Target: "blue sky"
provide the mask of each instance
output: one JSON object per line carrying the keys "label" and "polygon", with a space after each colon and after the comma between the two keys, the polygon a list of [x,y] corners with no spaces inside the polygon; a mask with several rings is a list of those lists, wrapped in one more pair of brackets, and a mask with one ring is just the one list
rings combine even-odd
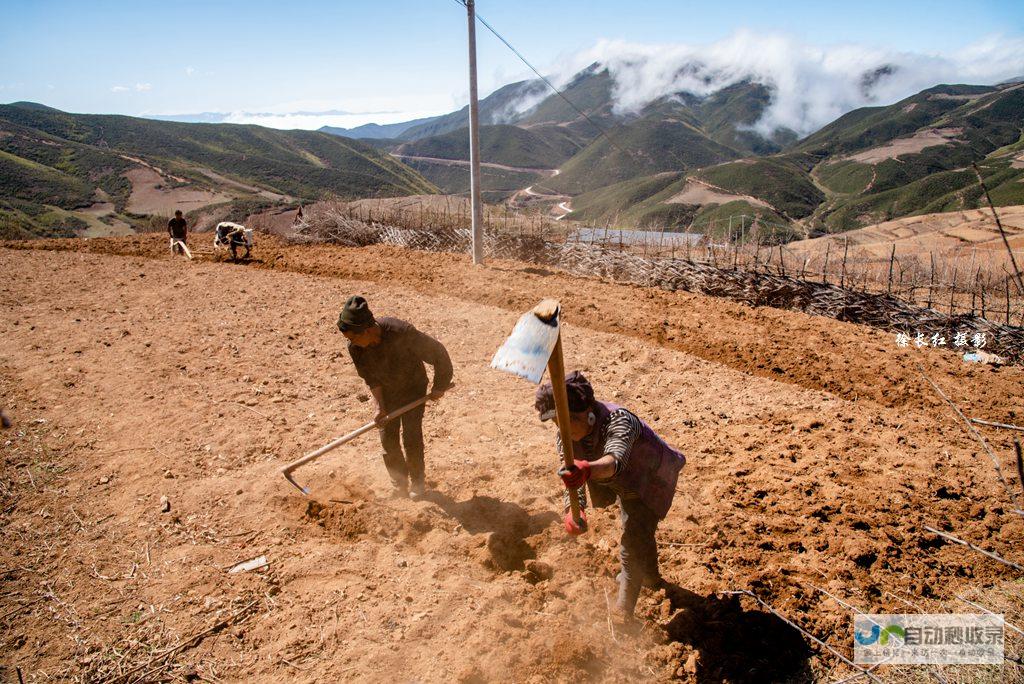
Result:
{"label": "blue sky", "polygon": [[[392,121],[448,111],[466,102],[465,11],[453,0],[307,0],[275,1],[118,1],[0,0],[0,103],[28,99],[71,111],[138,115],[236,111],[237,119],[281,126],[314,127],[325,123],[352,125],[369,121]],[[524,1],[478,0],[478,11],[541,68],[554,71],[604,39],[644,45],[663,44],[709,45],[743,32],[751,41],[762,35],[782,36],[797,44],[824,47],[850,43],[864,49],[937,56],[959,53],[981,41],[1019,51],[1024,33],[1024,1],[857,2],[672,2],[665,0]],[[483,93],[529,73],[499,42],[479,27],[480,82]],[[354,114],[296,115],[301,112],[345,111]]]}

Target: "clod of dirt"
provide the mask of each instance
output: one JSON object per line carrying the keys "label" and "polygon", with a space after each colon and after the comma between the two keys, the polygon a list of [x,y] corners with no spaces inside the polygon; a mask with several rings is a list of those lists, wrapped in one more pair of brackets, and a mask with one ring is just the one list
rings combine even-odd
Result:
{"label": "clod of dirt", "polygon": [[696,674],[699,666],[699,654],[696,650],[690,653],[683,666],[683,671],[688,674]]}
{"label": "clod of dirt", "polygon": [[524,576],[530,583],[535,584],[539,582],[552,579],[554,571],[551,565],[541,561],[533,560],[529,560],[524,563],[525,572]]}
{"label": "clod of dirt", "polygon": [[304,515],[306,519],[314,522],[327,531],[343,537],[353,539],[367,534],[369,530],[370,516],[366,515],[359,504],[347,504],[326,506],[316,501],[309,501]]}
{"label": "clod of dirt", "polygon": [[862,540],[851,540],[844,544],[844,550],[846,554],[857,566],[868,570],[876,561],[878,557],[876,550],[867,542]]}
{"label": "clod of dirt", "polygon": [[502,530],[490,533],[487,538],[486,548],[489,554],[484,560],[484,565],[502,571],[512,571],[524,569],[525,561],[534,558],[536,551],[514,530]]}
{"label": "clod of dirt", "polygon": [[454,680],[460,684],[485,684],[488,680],[478,665],[473,665],[468,667],[456,675]]}

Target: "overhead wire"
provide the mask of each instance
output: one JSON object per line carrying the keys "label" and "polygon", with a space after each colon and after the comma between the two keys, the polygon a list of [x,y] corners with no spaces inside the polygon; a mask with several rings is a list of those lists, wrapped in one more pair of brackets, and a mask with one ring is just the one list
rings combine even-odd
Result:
{"label": "overhead wire", "polygon": [[[474,12],[476,19],[507,47],[511,51],[546,85],[598,131],[601,136],[607,140],[610,145],[620,152],[629,156],[638,161],[634,154],[623,148],[610,136],[608,132],[557,88],[517,49],[488,22],[479,13]],[[453,0],[459,5],[466,8],[466,0]]]}

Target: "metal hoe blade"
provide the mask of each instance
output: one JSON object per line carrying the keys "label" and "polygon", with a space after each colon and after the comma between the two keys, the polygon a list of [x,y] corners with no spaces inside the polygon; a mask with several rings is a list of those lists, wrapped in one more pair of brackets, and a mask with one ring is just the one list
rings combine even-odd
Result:
{"label": "metal hoe blade", "polygon": [[549,360],[559,338],[559,318],[560,310],[556,309],[549,320],[544,320],[534,311],[527,312],[520,317],[511,334],[498,350],[491,361],[491,367],[522,377],[536,384],[540,383]]}

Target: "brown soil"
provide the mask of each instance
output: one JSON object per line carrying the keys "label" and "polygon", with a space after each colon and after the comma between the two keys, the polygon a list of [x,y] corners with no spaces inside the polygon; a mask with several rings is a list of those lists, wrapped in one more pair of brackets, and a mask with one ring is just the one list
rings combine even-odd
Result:
{"label": "brown soil", "polygon": [[179,209],[185,212],[230,200],[232,196],[186,186],[182,187],[167,187],[168,182],[156,170],[146,167],[129,170],[125,175],[132,184],[132,190],[126,209],[130,212],[137,214],[173,215],[174,211]]}
{"label": "brown soil", "polygon": [[870,164],[876,164],[889,159],[894,159],[902,155],[918,153],[929,147],[945,145],[963,133],[961,128],[938,128],[936,129],[925,129],[907,137],[893,140],[883,145],[849,156],[849,160]]}
{"label": "brown soil", "polygon": [[[171,260],[161,236],[22,243],[0,251],[3,345],[0,351],[0,397],[15,426],[3,434],[1,651],[33,678],[107,679],[230,617],[230,623],[167,658],[168,669],[147,676],[237,681],[452,680],[552,681],[646,679],[751,682],[826,678],[847,671],[751,603],[714,592],[749,587],[794,620],[849,654],[849,615],[810,586],[818,585],[865,608],[900,610],[888,591],[918,603],[1013,577],[1003,566],[922,533],[921,525],[938,526],[1019,562],[1024,529],[987,460],[915,371],[915,361],[972,416],[1020,424],[1024,370],[963,365],[952,353],[897,350],[891,335],[792,312],[758,309],[696,296],[606,284],[508,262],[473,269],[466,258],[385,248],[293,247],[262,236],[249,266]],[[689,456],[673,509],[659,530],[667,589],[643,592],[638,612],[643,627],[609,623],[605,602],[614,589],[617,513],[591,512],[592,530],[579,540],[567,539],[555,514],[560,497],[550,430],[535,419],[530,385],[486,367],[520,312],[544,296],[565,302],[567,365],[587,371],[601,396],[629,406]],[[377,311],[408,319],[446,343],[456,365],[457,389],[427,412],[428,484],[434,489],[424,501],[389,499],[379,446],[372,434],[296,472],[314,493],[305,499],[278,474],[280,465],[370,419],[372,412],[334,326],[337,308],[352,291],[364,293]],[[264,554],[268,569],[228,575],[225,568]],[[987,434],[999,455],[1010,453],[1006,433]]]}
{"label": "brown soil", "polygon": [[[949,283],[953,274],[957,274],[959,287],[966,291],[975,272],[991,278],[997,286],[1013,270],[1009,256],[989,208],[906,217],[839,234],[788,243],[785,249],[789,256],[789,268],[796,270],[806,257],[811,272],[821,269],[827,251],[831,253],[830,268],[834,274],[839,267],[844,249],[848,249],[848,257],[852,271],[873,270],[875,283],[885,286],[890,258],[894,245],[896,258],[906,267],[917,261],[927,280],[929,265],[934,255],[938,283]],[[1024,206],[998,207],[999,215],[1018,266],[1024,263]],[[994,292],[1002,295],[1001,287]]]}
{"label": "brown soil", "polygon": [[691,178],[681,191],[668,199],[665,203],[675,203],[695,205],[722,204],[738,200],[743,200],[754,206],[761,206],[766,208],[773,209],[767,202],[748,195],[743,195],[728,193],[703,182]]}

